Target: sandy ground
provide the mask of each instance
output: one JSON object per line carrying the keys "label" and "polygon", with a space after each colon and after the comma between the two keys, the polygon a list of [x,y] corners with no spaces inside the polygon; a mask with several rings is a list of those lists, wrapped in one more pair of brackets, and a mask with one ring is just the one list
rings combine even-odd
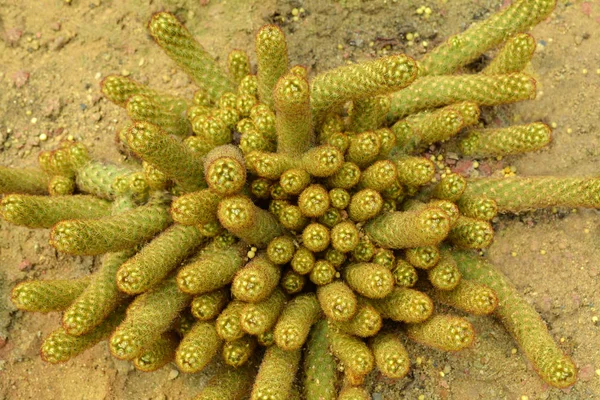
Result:
{"label": "sandy ground", "polygon": [[[98,83],[110,73],[128,74],[157,88],[190,96],[194,89],[187,77],[154,45],[145,32],[145,24],[152,12],[164,9],[176,12],[210,52],[222,61],[230,48],[252,49],[254,31],[265,22],[279,21],[286,31],[292,62],[306,65],[315,73],[350,61],[366,59],[384,52],[406,52],[417,57],[430,47],[501,6],[501,0],[401,0],[279,1],[73,0],[70,5],[61,0],[32,1],[0,0],[0,115],[0,164],[15,166],[35,165],[37,151],[54,147],[59,140],[70,135],[90,146],[95,157],[115,162],[121,158],[113,146],[113,133],[126,114],[100,96]],[[413,366],[410,376],[396,383],[376,378],[370,380],[375,399],[474,399],[596,399],[600,397],[600,282],[600,215],[595,211],[557,210],[501,218],[496,225],[498,234],[487,256],[507,274],[548,323],[550,331],[580,367],[580,378],[573,388],[563,391],[549,388],[540,381],[501,326],[489,318],[469,317],[480,335],[474,348],[455,354],[445,354],[412,344]],[[46,365],[38,357],[41,339],[58,326],[58,315],[28,315],[15,310],[8,300],[9,289],[24,278],[76,277],[94,270],[95,259],[60,255],[47,245],[47,232],[23,229],[0,222],[0,399],[188,399],[199,391],[208,374],[183,375],[170,366],[149,375],[135,371],[130,364],[112,359],[104,343],[61,366]],[[597,114],[600,104],[600,1],[561,2],[552,17],[532,31],[539,45],[531,68],[540,86],[539,99],[484,114],[491,124],[541,120],[555,126],[552,145],[540,152],[490,163],[494,168],[514,166],[519,174],[598,175],[600,131]],[[424,19],[415,12],[423,4],[433,9],[430,19]],[[405,33],[420,33],[413,46],[408,46]],[[297,21],[292,20],[292,8],[304,8]]]}

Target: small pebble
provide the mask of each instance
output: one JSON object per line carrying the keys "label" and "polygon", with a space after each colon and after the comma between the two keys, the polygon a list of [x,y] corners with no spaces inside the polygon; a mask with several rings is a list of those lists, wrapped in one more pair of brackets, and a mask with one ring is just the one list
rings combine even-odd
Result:
{"label": "small pebble", "polygon": [[179,371],[175,369],[174,369],[170,371],[168,376],[168,380],[172,380],[176,379],[179,375]]}
{"label": "small pebble", "polygon": [[39,135],[39,140],[42,141],[46,141],[47,139],[48,138],[46,133],[43,133]]}

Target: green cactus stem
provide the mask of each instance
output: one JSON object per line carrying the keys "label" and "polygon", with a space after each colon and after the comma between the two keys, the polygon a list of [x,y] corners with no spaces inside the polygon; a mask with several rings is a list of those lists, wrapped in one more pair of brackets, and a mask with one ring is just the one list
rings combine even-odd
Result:
{"label": "green cactus stem", "polygon": [[232,81],[238,86],[244,78],[250,74],[250,61],[248,56],[246,52],[242,50],[238,49],[234,49],[228,54],[227,63],[228,67],[228,71]]}
{"label": "green cactus stem", "polygon": [[173,220],[178,223],[184,225],[201,225],[217,221],[217,213],[218,207],[221,197],[209,189],[204,189],[199,191],[185,194],[173,200],[170,210]]}
{"label": "green cactus stem", "polygon": [[225,196],[232,195],[242,190],[246,182],[246,171],[244,159],[240,150],[234,146],[230,145],[223,145],[213,149],[205,156],[204,163],[204,168],[206,172],[206,182],[211,190],[221,196]]}
{"label": "green cactus stem", "polygon": [[435,175],[435,165],[428,159],[421,157],[411,157],[404,156],[396,158],[397,176],[398,181],[402,184],[411,187],[416,187],[426,185],[432,180]]}
{"label": "green cactus stem", "polygon": [[263,254],[255,257],[236,273],[232,283],[231,290],[234,297],[239,300],[252,303],[260,302],[268,298],[279,283],[281,273],[279,267],[273,263]]}
{"label": "green cactus stem", "polygon": [[62,327],[52,332],[43,342],[40,350],[41,358],[45,361],[54,364],[65,362],[78,355],[84,351],[92,347],[109,336],[123,319],[125,314],[124,307],[114,312],[100,324],[86,334],[78,336],[69,335]]}
{"label": "green cactus stem", "polygon": [[273,92],[274,105],[276,110],[277,152],[293,155],[298,155],[308,151],[313,140],[312,134],[309,85],[305,78],[289,73],[278,80]]}
{"label": "green cactus stem", "polygon": [[395,163],[390,160],[381,160],[373,163],[363,171],[359,185],[360,188],[369,188],[381,192],[391,187],[396,183],[397,175],[397,169]]}
{"label": "green cactus stem", "polygon": [[364,337],[368,337],[375,336],[380,330],[383,324],[383,320],[381,314],[371,305],[360,300],[355,314],[348,322],[334,322],[330,320],[331,325],[343,332],[353,336]]}
{"label": "green cactus stem", "polygon": [[450,173],[440,179],[438,183],[434,188],[432,194],[435,198],[443,200],[447,200],[453,202],[457,201],[465,191],[467,184],[465,178],[458,174],[454,173]]}
{"label": "green cactus stem", "polygon": [[460,317],[436,314],[424,322],[413,324],[409,324],[406,328],[408,336],[413,340],[426,346],[443,351],[453,352],[461,350],[468,347],[472,344],[475,337],[475,332],[470,322]]}
{"label": "green cactus stem", "polygon": [[288,351],[284,350],[277,346],[270,346],[266,351],[262,361],[254,383],[250,399],[253,400],[285,400],[289,398],[291,393],[295,374],[299,367],[301,356],[301,350],[299,349]]}
{"label": "green cactus stem", "polygon": [[247,304],[241,313],[240,320],[241,327],[246,333],[257,336],[266,333],[272,329],[277,321],[286,303],[286,295],[279,289],[275,289],[268,298],[260,302]]}
{"label": "green cactus stem", "polygon": [[358,133],[370,130],[374,130],[381,126],[385,119],[390,107],[390,100],[389,96],[376,96],[353,101],[351,112],[350,111],[351,119],[349,128],[352,132],[356,132]]}
{"label": "green cactus stem", "polygon": [[18,309],[33,312],[43,312],[62,311],[68,308],[86,288],[89,284],[90,280],[87,276],[82,278],[63,280],[35,280],[25,281],[20,283],[14,287],[11,293],[11,301]]}
{"label": "green cactus stem", "polygon": [[326,260],[317,260],[314,267],[309,275],[309,279],[316,285],[321,286],[326,285],[332,282],[336,276],[337,272],[334,265],[330,262]]}
{"label": "green cactus stem", "polygon": [[246,247],[242,245],[220,248],[215,245],[208,245],[197,257],[180,269],[177,275],[177,283],[180,290],[184,292],[196,295],[211,292],[215,290],[220,289],[232,281],[236,273],[242,266],[244,261],[243,257],[246,253]]}
{"label": "green cactus stem", "polygon": [[427,208],[417,211],[395,212],[384,214],[368,222],[365,226],[365,230],[371,239],[378,245],[385,248],[391,248],[396,249],[434,245],[445,239],[450,230],[450,222],[449,218],[445,212],[438,208]]}
{"label": "green cactus stem", "polygon": [[395,55],[381,58],[373,61],[339,67],[315,76],[311,82],[311,108],[317,120],[321,119],[326,111],[351,100],[359,100],[373,96],[387,94],[410,85],[417,75],[417,67],[413,59],[404,55]]}
{"label": "green cactus stem", "polygon": [[468,252],[458,252],[453,254],[457,262],[457,265],[464,277],[487,286],[496,293],[498,300],[498,306],[494,313],[518,344],[529,361],[533,364],[536,371],[544,381],[553,386],[563,388],[571,386],[577,378],[577,368],[573,362],[558,346],[548,331],[545,323],[534,309],[509,281],[507,277],[495,268],[491,264]]}
{"label": "green cactus stem", "polygon": [[395,283],[397,287],[411,287],[415,285],[418,279],[418,276],[414,266],[409,263],[405,260],[400,258],[396,260],[395,267],[391,270],[394,277]]}
{"label": "green cactus stem", "polygon": [[472,195],[474,196],[461,196],[457,203],[461,214],[467,217],[485,221],[490,221],[495,218],[498,212],[498,207],[495,200],[482,196]]}
{"label": "green cactus stem", "polygon": [[422,269],[428,270],[436,266],[440,258],[440,252],[438,246],[424,246],[422,247],[410,248],[405,251],[405,256],[406,260],[413,266],[417,268]]}
{"label": "green cactus stem", "polygon": [[62,221],[55,225],[51,232],[50,244],[62,252],[81,255],[96,255],[108,252],[114,252],[131,248],[145,241],[150,239],[170,225],[171,221],[167,208],[159,203],[150,203],[125,212],[102,218],[81,220],[81,219]]}
{"label": "green cactus stem", "polygon": [[145,292],[163,280],[168,274],[182,263],[196,248],[202,244],[205,238],[195,226],[187,226],[175,224],[163,232],[146,245],[133,257],[124,263],[119,269],[116,276],[118,288],[128,294],[137,294]]}
{"label": "green cactus stem", "polygon": [[336,385],[337,381],[335,360],[329,351],[329,339],[328,341],[329,329],[328,324],[324,319],[313,326],[310,334],[304,359],[304,395],[306,399],[336,400]]}
{"label": "green cactus stem", "polygon": [[174,279],[168,279],[155,288],[135,298],[128,308],[126,318],[118,327],[109,340],[109,347],[112,354],[118,359],[131,360],[137,357],[163,333],[167,331],[181,311],[188,305],[191,299],[189,295],[179,291]]}
{"label": "green cactus stem", "polygon": [[409,323],[411,324],[425,321],[430,317],[433,311],[433,302],[427,295],[419,291],[412,289],[400,287],[396,287],[388,296],[382,299],[374,299],[369,301],[382,316],[396,321]]}
{"label": "green cactus stem", "polygon": [[321,308],[324,313],[330,320],[340,322],[346,322],[352,319],[356,313],[358,304],[357,298],[350,287],[344,281],[337,281],[335,282],[320,286],[317,289],[317,297]]}
{"label": "green cactus stem", "polygon": [[553,10],[556,4],[556,0],[517,0],[511,5],[487,19],[471,26],[465,31],[451,37],[444,43],[425,55],[419,64],[420,75],[439,75],[451,73],[474,60],[486,51],[503,42],[510,35],[527,30],[546,18]]}
{"label": "green cactus stem", "polygon": [[140,371],[146,372],[150,372],[158,370],[168,363],[174,360],[175,356],[175,352],[179,342],[177,335],[173,332],[165,332],[157,339],[137,357],[133,361],[135,368]]}
{"label": "green cactus stem", "polygon": [[321,185],[313,184],[304,189],[298,198],[298,205],[304,216],[311,218],[320,217],[327,211],[330,205],[330,200],[328,191]]}
{"label": "green cactus stem", "polygon": [[489,76],[485,75],[464,75],[430,76],[418,79],[415,83],[400,91],[391,94],[391,115],[396,118],[401,118],[419,111],[465,101],[472,102],[480,106],[491,106],[516,102],[535,98],[536,83],[534,79],[522,73],[509,74]]}
{"label": "green cactus stem", "polygon": [[550,127],[543,123],[532,123],[532,124],[513,126],[496,129],[481,129],[469,131],[468,136],[463,139],[459,145],[462,153],[468,156],[480,157],[503,156],[535,151],[544,147],[550,143],[551,137],[551,132]]}
{"label": "green cactus stem", "polygon": [[278,347],[286,351],[293,351],[301,348],[306,341],[312,325],[316,323],[320,316],[320,305],[315,295],[312,293],[297,296],[288,303],[283,310],[274,330],[274,335],[275,341]]}
{"label": "green cactus stem", "polygon": [[398,379],[402,378],[408,374],[410,366],[410,361],[408,353],[401,341],[395,334],[389,333],[381,333],[371,340],[371,346],[375,359],[375,364],[381,373],[385,376],[391,379]]}
{"label": "green cactus stem", "polygon": [[427,271],[427,275],[430,282],[435,289],[450,291],[455,289],[459,284],[461,280],[461,275],[451,254],[446,250],[442,250],[439,262],[431,269]]}
{"label": "green cactus stem", "polygon": [[280,282],[280,286],[286,293],[291,295],[296,294],[302,291],[307,281],[305,276],[299,274],[292,270],[289,270],[284,273]]}
{"label": "green cactus stem", "polygon": [[256,339],[252,336],[246,335],[241,338],[233,341],[224,342],[222,350],[222,356],[224,363],[237,369],[247,363],[251,356],[252,356],[257,344]]}
{"label": "green cactus stem", "polygon": [[278,265],[282,265],[286,264],[291,261],[294,255],[296,250],[293,238],[290,236],[280,236],[280,237],[273,239],[269,244],[267,248],[267,256],[270,261]]}
{"label": "green cactus stem", "polygon": [[366,375],[373,370],[375,363],[375,359],[372,352],[367,345],[358,338],[339,332],[334,329],[330,329],[329,343],[331,352],[338,358],[343,365],[345,375],[349,382],[354,386],[362,384]]}
{"label": "green cactus stem", "polygon": [[242,400],[248,398],[251,390],[254,377],[255,368],[247,364],[239,368],[224,367],[217,372],[209,381],[199,394],[193,400]]}
{"label": "green cactus stem", "polygon": [[494,236],[494,232],[490,223],[486,221],[477,220],[469,217],[461,216],[450,230],[448,237],[451,242],[460,248],[475,249],[480,249],[488,247],[492,243]]}
{"label": "green cactus stem", "polygon": [[247,243],[260,247],[266,247],[271,240],[279,236],[283,233],[282,228],[275,216],[255,205],[247,196],[238,195],[226,198],[219,203],[218,210],[218,218],[222,225],[229,231]]}
{"label": "green cactus stem", "polygon": [[204,180],[204,172],[202,162],[198,157],[182,143],[173,137],[169,136],[159,127],[143,122],[136,122],[126,133],[127,144],[132,151],[145,161],[153,165],[172,179],[185,191],[190,192],[206,187]]}
{"label": "green cactus stem", "polygon": [[54,175],[50,180],[48,184],[48,191],[51,196],[63,196],[72,195],[76,188],[75,180],[71,177],[67,177],[58,175]]}
{"label": "green cactus stem", "polygon": [[594,208],[600,208],[600,179],[595,178],[555,177],[548,176],[530,177],[517,177],[471,179],[463,197],[484,196],[497,202],[498,212],[517,212],[541,208],[556,207],[566,207],[573,208],[577,207]]}
{"label": "green cactus stem", "polygon": [[216,319],[216,330],[219,337],[226,341],[233,341],[242,338],[244,335],[241,325],[241,314],[246,304],[238,300],[232,300]]}
{"label": "green cactus stem", "polygon": [[257,69],[258,91],[260,101],[273,109],[274,102],[273,95],[274,89],[279,78],[285,74],[288,68],[288,57],[286,40],[283,31],[278,27],[274,25],[264,25],[258,32],[256,36],[255,44],[258,68]]}
{"label": "green cactus stem", "polygon": [[217,99],[225,92],[235,90],[235,85],[219,67],[213,59],[192,36],[189,32],[177,19],[174,15],[166,12],[161,12],[153,15],[148,25],[148,29],[150,34],[156,42],[167,54],[172,59],[192,78],[197,85],[207,92],[213,101]]}
{"label": "green cactus stem", "polygon": [[5,220],[16,225],[26,226],[30,228],[50,228],[60,221],[71,219],[99,218],[110,215],[111,207],[110,203],[92,196],[83,195],[59,196],[39,196],[16,194],[4,196],[0,203],[0,212]]}
{"label": "green cactus stem", "polygon": [[83,291],[70,305],[65,311],[62,318],[62,326],[69,335],[78,336],[86,334],[104,321],[117,307],[122,301],[124,296],[119,293],[115,277],[118,269],[134,252],[130,250],[107,254],[103,257],[101,266],[92,276],[89,284]]}
{"label": "green cactus stem", "polygon": [[178,112],[166,109],[152,98],[141,95],[133,95],[127,102],[126,109],[131,119],[135,121],[144,121],[161,127],[167,133],[179,136],[187,136],[190,131],[189,121]]}
{"label": "green cactus stem", "polygon": [[201,371],[212,359],[218,352],[221,346],[222,341],[218,335],[213,322],[197,322],[188,333],[184,336],[176,350],[175,357],[175,361],[177,366],[182,372],[193,373]]}
{"label": "green cactus stem", "polygon": [[167,109],[177,112],[181,112],[185,110],[188,105],[185,99],[161,93],[128,77],[116,75],[108,75],[100,84],[102,92],[110,101],[119,106],[125,108],[128,100],[133,96],[140,95],[150,99]]}
{"label": "green cactus stem", "polygon": [[343,272],[344,278],[350,287],[359,294],[365,297],[380,299],[385,297],[390,294],[394,286],[394,279],[391,271],[387,268],[378,264],[370,263],[357,263],[348,265]]}
{"label": "green cactus stem", "polygon": [[210,292],[201,294],[194,297],[190,307],[192,315],[199,321],[208,321],[216,318],[225,307],[229,300],[228,290],[224,288]]}
{"label": "green cactus stem", "polygon": [[531,35],[524,33],[520,33],[513,36],[507,40],[502,48],[491,61],[482,71],[483,74],[490,75],[495,75],[516,72],[521,72],[531,60],[536,48],[536,44],[535,39]]}
{"label": "green cactus stem", "polygon": [[396,152],[400,151],[407,154],[414,153],[425,148],[433,143],[445,141],[457,135],[466,124],[460,112],[452,106],[447,106],[434,111],[425,111],[417,114],[409,115],[408,117],[397,122],[391,127],[396,139]]}
{"label": "green cactus stem", "polygon": [[496,308],[498,304],[498,299],[496,293],[489,287],[476,281],[468,279],[461,279],[458,285],[452,290],[434,290],[430,293],[433,299],[440,302],[451,306],[457,309],[476,315],[487,315],[492,313]]}
{"label": "green cactus stem", "polygon": [[0,169],[0,194],[7,194],[11,193],[20,194],[43,195],[48,193],[48,180],[49,178],[42,170],[30,168],[23,169],[19,168],[12,168],[1,166]]}
{"label": "green cactus stem", "polygon": [[300,275],[304,275],[310,273],[314,267],[315,263],[315,257],[313,252],[308,249],[304,247],[300,247],[295,253],[291,261],[291,265],[293,270]]}

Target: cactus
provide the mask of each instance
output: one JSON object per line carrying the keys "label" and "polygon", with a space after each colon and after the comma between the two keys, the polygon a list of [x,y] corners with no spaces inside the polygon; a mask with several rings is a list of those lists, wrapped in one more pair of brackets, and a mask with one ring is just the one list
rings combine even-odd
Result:
{"label": "cactus", "polygon": [[[39,169],[0,168],[1,212],[6,221],[35,228],[50,228],[50,243],[61,252],[80,255],[105,255],[101,267],[89,278],[21,282],[13,291],[13,301],[19,309],[42,312],[63,311],[62,324],[42,345],[42,357],[49,362],[63,362],[107,337],[111,353],[143,371],[156,370],[173,359],[181,372],[202,371],[219,354],[226,366],[198,395],[197,399],[288,399],[299,394],[293,386],[303,351],[305,355],[304,392],[308,398],[334,399],[340,386],[336,381],[336,359],[343,367],[347,386],[339,392],[339,399],[365,399],[369,394],[360,386],[374,367],[391,380],[406,376],[410,359],[394,329],[396,321],[411,340],[444,351],[457,351],[472,345],[475,329],[465,318],[433,313],[435,301],[475,315],[493,314],[503,322],[546,383],[563,388],[575,382],[577,371],[572,361],[557,348],[541,320],[503,275],[456,248],[483,249],[493,241],[495,213],[558,206],[600,208],[598,178],[518,177],[469,179],[447,171],[437,175],[437,165],[422,151],[437,143],[453,140],[460,130],[479,123],[480,107],[534,98],[536,81],[521,71],[531,58],[534,41],[522,32],[550,13],[554,0],[516,0],[513,5],[461,33],[417,61],[401,54],[327,70],[311,77],[304,66],[289,67],[285,33],[273,24],[262,27],[256,37],[258,72],[253,76],[248,54],[236,49],[229,54],[225,73],[172,13],[156,13],[148,25],[151,36],[200,87],[191,101],[161,93],[126,77],[108,76],[102,83],[102,92],[133,118],[118,135],[120,148],[133,159],[129,165],[112,165],[93,160],[84,144],[67,142],[38,156]],[[466,155],[490,156],[536,150],[549,142],[549,129],[541,123],[489,130],[483,126],[470,130],[457,146]],[[489,66],[478,74],[454,74],[455,70],[507,40]],[[349,102],[348,114],[340,111]]]}

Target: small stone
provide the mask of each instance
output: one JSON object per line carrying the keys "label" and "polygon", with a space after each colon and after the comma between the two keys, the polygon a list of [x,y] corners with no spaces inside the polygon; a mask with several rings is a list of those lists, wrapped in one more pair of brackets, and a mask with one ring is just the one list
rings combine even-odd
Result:
{"label": "small stone", "polygon": [[575,35],[574,40],[576,45],[580,45],[582,43],[583,39],[583,37],[579,35]]}
{"label": "small stone", "polygon": [[12,75],[12,79],[16,87],[19,88],[23,87],[27,82],[29,80],[30,74],[30,73],[23,70],[19,70]]}
{"label": "small stone", "polygon": [[6,41],[8,45],[13,46],[17,45],[17,44],[23,33],[24,32],[20,29],[16,28],[10,28],[12,29],[8,29],[5,33],[5,41]]}
{"label": "small stone", "polygon": [[592,379],[595,373],[594,368],[591,364],[589,364],[582,366],[579,370],[579,380],[582,382],[586,382]]}
{"label": "small stone", "polygon": [[44,117],[53,119],[59,116],[62,108],[62,103],[59,97],[52,97],[45,102],[42,110],[42,114]]}
{"label": "small stone", "polygon": [[29,271],[32,267],[32,263],[28,260],[23,260],[19,263],[18,268],[19,270],[24,272]]}
{"label": "small stone", "polygon": [[43,133],[39,135],[39,140],[42,141],[42,142],[47,140],[47,138],[48,138],[46,133]]}
{"label": "small stone", "polygon": [[51,41],[48,47],[50,51],[57,51],[63,48],[70,40],[70,39],[63,35],[61,35],[57,37],[52,41]]}
{"label": "small stone", "polygon": [[50,23],[50,28],[55,31],[60,31],[61,27],[61,23],[59,22],[55,22],[51,24]]}
{"label": "small stone", "polygon": [[169,381],[176,379],[179,375],[179,371],[175,369],[174,369],[170,371],[168,376],[168,380],[171,380]]}

